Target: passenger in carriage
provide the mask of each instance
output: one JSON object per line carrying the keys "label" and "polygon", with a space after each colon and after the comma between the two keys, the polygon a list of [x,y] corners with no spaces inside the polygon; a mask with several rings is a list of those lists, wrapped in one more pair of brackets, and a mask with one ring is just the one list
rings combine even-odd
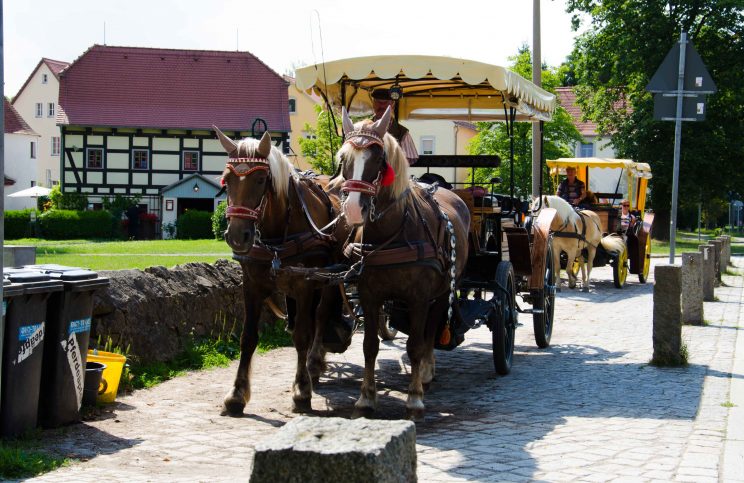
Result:
{"label": "passenger in carriage", "polygon": [[587,208],[586,203],[587,192],[584,182],[576,178],[576,168],[572,166],[566,168],[566,178],[559,184],[556,195],[562,198],[573,206],[581,208]]}
{"label": "passenger in carriage", "polygon": [[620,220],[621,232],[625,233],[635,224],[636,218],[629,210],[630,205],[629,201],[624,199],[621,203],[621,211]]}
{"label": "passenger in carriage", "polygon": [[410,165],[414,165],[419,156],[416,148],[408,129],[401,125],[398,121],[395,115],[395,109],[396,101],[391,96],[389,89],[376,89],[371,94],[374,112],[373,121],[380,119],[386,111],[387,107],[391,107],[393,113],[387,132],[395,137],[403,150]]}

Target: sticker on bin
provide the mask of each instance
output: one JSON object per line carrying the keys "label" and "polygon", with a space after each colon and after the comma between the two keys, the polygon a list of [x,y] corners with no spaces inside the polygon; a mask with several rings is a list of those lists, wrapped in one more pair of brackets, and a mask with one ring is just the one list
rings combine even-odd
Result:
{"label": "sticker on bin", "polygon": [[23,342],[19,351],[16,363],[20,363],[26,359],[32,354],[34,349],[43,341],[44,336],[45,323],[23,326],[19,327],[19,341]]}
{"label": "sticker on bin", "polygon": [[91,317],[82,319],[76,320],[71,321],[69,327],[68,331],[68,335],[73,334],[84,332],[89,332],[91,327]]}
{"label": "sticker on bin", "polygon": [[66,353],[69,366],[72,374],[73,382],[77,400],[77,407],[81,407],[84,385],[84,381],[83,368],[80,349],[77,339],[74,333],[71,333],[67,340],[59,341],[63,349]]}

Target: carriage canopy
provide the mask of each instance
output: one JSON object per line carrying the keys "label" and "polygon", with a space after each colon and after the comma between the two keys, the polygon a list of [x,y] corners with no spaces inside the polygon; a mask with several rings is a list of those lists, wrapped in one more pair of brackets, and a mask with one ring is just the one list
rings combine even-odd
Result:
{"label": "carriage canopy", "polygon": [[505,120],[509,108],[514,108],[517,121],[538,120],[549,121],[557,104],[556,96],[544,90],[517,74],[503,67],[469,60],[435,56],[392,55],[351,58],[339,60],[304,67],[296,71],[296,87],[317,94],[334,106],[345,105],[351,114],[366,115],[372,112],[372,92],[377,89],[398,88],[402,95],[398,103],[398,116],[400,120],[413,119],[440,119],[470,121],[482,121]]}

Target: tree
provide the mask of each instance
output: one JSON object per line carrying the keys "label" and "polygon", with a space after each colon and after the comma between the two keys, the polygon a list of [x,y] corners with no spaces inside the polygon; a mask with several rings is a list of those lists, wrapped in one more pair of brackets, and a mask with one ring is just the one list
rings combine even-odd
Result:
{"label": "tree", "polygon": [[335,170],[335,154],[341,146],[342,142],[342,138],[337,133],[336,128],[341,125],[341,121],[339,117],[334,114],[335,124],[327,110],[323,110],[321,105],[316,105],[315,109],[318,114],[318,120],[316,126],[314,127],[306,123],[303,129],[309,134],[309,138],[300,138],[299,142],[302,155],[306,157],[313,168],[323,174],[334,174]]}
{"label": "tree", "polygon": [[[487,183],[494,175],[502,178],[501,192],[508,192],[511,173],[510,150],[509,138],[505,123],[499,122],[478,122],[478,135],[471,141],[470,150],[471,154],[498,154],[503,161],[499,168],[491,169],[482,168],[476,170],[476,182]],[[551,121],[544,124],[544,155],[547,160],[571,155],[571,145],[583,139],[573,123],[570,114],[560,105],[556,110]],[[531,123],[520,122],[514,124],[514,172],[515,196],[529,197],[531,193],[532,127]],[[519,50],[517,55],[509,58],[513,63],[511,70],[526,78],[531,78],[532,63],[529,49],[525,44]],[[562,84],[567,72],[567,67],[551,68],[543,65],[542,80],[543,88],[552,91]],[[552,182],[546,168],[543,174],[544,192],[553,192]]]}
{"label": "tree", "polygon": [[596,121],[602,134],[612,134],[612,144],[619,156],[649,163],[653,170],[650,201],[656,214],[654,236],[668,238],[673,160],[674,122],[653,121],[653,98],[644,88],[682,31],[687,32],[717,85],[718,93],[708,98],[706,122],[683,122],[680,168],[680,215],[695,210],[701,200],[708,218],[719,209],[727,191],[744,191],[744,173],[739,167],[744,155],[744,145],[741,141],[744,128],[744,19],[742,0],[699,0],[683,2],[635,0],[568,0],[567,10],[574,14],[574,27],[579,28],[581,14],[589,16],[590,28],[578,38],[570,60],[572,72],[578,85],[577,100],[586,118]]}

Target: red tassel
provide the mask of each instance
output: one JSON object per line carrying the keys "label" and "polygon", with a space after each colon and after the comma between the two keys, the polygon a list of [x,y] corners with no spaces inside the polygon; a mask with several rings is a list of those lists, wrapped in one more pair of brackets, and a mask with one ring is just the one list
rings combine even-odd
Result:
{"label": "red tassel", "polygon": [[225,180],[222,176],[222,178],[220,178],[220,184],[221,186],[225,186],[226,182],[225,184]]}
{"label": "red tassel", "polygon": [[395,173],[392,167],[386,162],[381,182],[381,186],[391,186],[394,181],[395,177]]}
{"label": "red tassel", "polygon": [[442,332],[440,336],[440,345],[446,346],[449,345],[451,338],[451,334],[449,329],[449,325],[446,325]]}

